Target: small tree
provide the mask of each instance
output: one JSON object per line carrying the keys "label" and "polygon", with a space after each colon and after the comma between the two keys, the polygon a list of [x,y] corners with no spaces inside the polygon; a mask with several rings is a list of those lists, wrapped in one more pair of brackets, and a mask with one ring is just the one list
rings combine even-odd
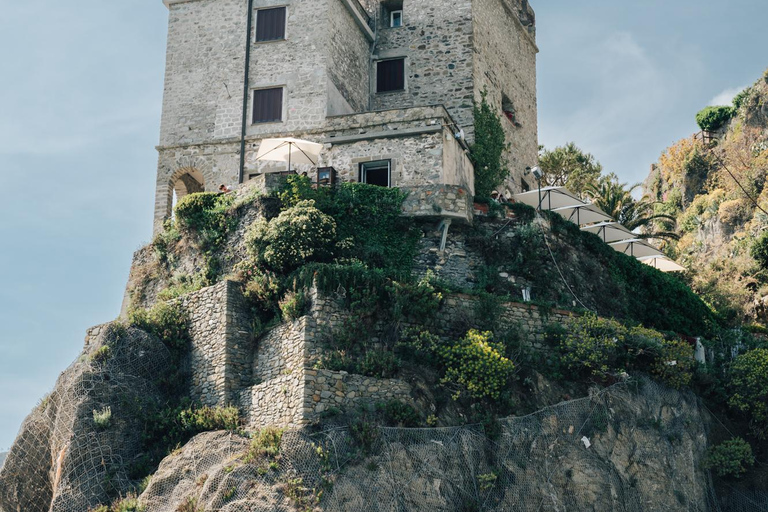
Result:
{"label": "small tree", "polygon": [[713,470],[721,477],[732,477],[737,478],[743,475],[755,462],[755,460],[751,446],[748,442],[741,438],[733,438],[722,443],[710,449],[709,453],[706,460],[706,467]]}
{"label": "small tree", "polygon": [[768,269],[768,231],[764,232],[756,239],[751,247],[750,253],[751,255],[763,269]]}
{"label": "small tree", "polygon": [[572,142],[557,148],[553,150],[542,149],[539,158],[539,166],[543,173],[542,186],[563,186],[580,195],[584,193],[589,185],[596,185],[599,179],[602,171],[601,163],[597,162],[594,156],[584,152]]}
{"label": "small tree", "polygon": [[705,131],[715,131],[722,127],[726,123],[734,116],[735,112],[734,108],[729,106],[711,106],[703,109],[697,113],[696,118],[697,123],[700,128]]}
{"label": "small tree", "polygon": [[508,148],[499,115],[487,102],[487,91],[483,91],[480,104],[474,105],[475,142],[472,146],[470,155],[475,168],[475,195],[479,198],[488,198],[493,190],[497,188],[502,184],[509,173],[503,158],[503,153]]}
{"label": "small tree", "polygon": [[731,367],[731,377],[730,381],[731,395],[729,404],[736,409],[750,415],[751,419],[753,432],[761,438],[766,438],[765,428],[768,423],[768,349],[758,348],[747,352],[737,357]]}

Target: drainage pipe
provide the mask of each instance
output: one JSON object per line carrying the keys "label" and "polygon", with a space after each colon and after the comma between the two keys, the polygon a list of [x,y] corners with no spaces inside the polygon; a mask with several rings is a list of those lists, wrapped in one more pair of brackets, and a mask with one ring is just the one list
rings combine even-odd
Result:
{"label": "drainage pipe", "polygon": [[244,182],[245,154],[248,109],[249,91],[249,75],[251,48],[251,37],[253,17],[253,0],[248,0],[247,25],[245,56],[245,61],[243,95],[242,122],[241,130],[240,153],[240,161],[238,177],[238,183],[241,184]]}

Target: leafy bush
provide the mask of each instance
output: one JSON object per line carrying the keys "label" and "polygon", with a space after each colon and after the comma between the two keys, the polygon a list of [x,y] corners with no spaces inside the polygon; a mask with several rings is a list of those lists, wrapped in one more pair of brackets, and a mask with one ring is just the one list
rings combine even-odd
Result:
{"label": "leafy bush", "polygon": [[694,356],[694,348],[689,343],[679,340],[673,340],[669,341],[664,341],[661,352],[652,369],[653,374],[657,376],[666,384],[673,388],[678,389],[689,385],[691,381],[696,364]]}
{"label": "leafy bush", "polygon": [[713,470],[721,477],[730,477],[737,478],[741,476],[746,472],[748,468],[754,465],[755,459],[750,444],[743,439],[738,437],[725,441],[718,445],[711,448],[706,459],[706,467]]}
{"label": "leafy bush", "polygon": [[333,254],[337,239],[336,221],[330,216],[325,214],[315,207],[314,201],[301,201],[294,206],[285,210],[276,218],[268,222],[262,219],[255,222],[249,230],[246,241],[252,254],[257,260],[275,271],[287,271],[297,268],[306,262],[329,260]]}
{"label": "leafy bush", "polygon": [[101,505],[94,509],[89,509],[89,512],[142,512],[147,508],[139,504],[137,495],[129,494],[127,496],[119,498],[112,503],[111,506]]}
{"label": "leafy bush", "polygon": [[728,403],[736,409],[745,413],[749,414],[755,434],[762,438],[766,437],[765,427],[768,426],[768,349],[762,348],[757,348],[740,355],[733,362],[730,369],[730,382],[731,396]]}
{"label": "leafy bush", "polygon": [[761,268],[768,270],[768,231],[765,231],[754,241],[751,247],[750,252],[751,257],[757,261]]}
{"label": "leafy bush", "polygon": [[102,345],[90,356],[91,360],[97,363],[103,363],[110,359],[112,355],[112,348],[108,345]]}
{"label": "leafy bush", "polygon": [[501,123],[500,117],[487,101],[487,91],[483,91],[480,104],[475,104],[473,110],[475,125],[475,142],[471,148],[470,157],[474,165],[475,173],[475,195],[479,198],[489,198],[492,191],[500,186],[509,174],[502,156],[507,147],[505,136]]}
{"label": "leafy bush", "polygon": [[222,430],[236,431],[240,426],[240,420],[238,408],[232,406],[226,407],[214,407],[205,406],[200,408],[191,408],[181,411],[178,416],[181,427],[185,432],[200,432]]}
{"label": "leafy bush", "polygon": [[245,463],[251,463],[257,461],[262,458],[274,459],[279,455],[282,437],[285,430],[273,427],[267,427],[253,434],[251,443],[247,453],[244,459]]}
{"label": "leafy bush", "polygon": [[308,300],[303,290],[297,291],[289,291],[279,303],[280,309],[285,320],[293,321],[304,315],[308,304]]}
{"label": "leafy bush", "polygon": [[210,251],[219,248],[223,243],[234,222],[234,217],[228,213],[235,197],[231,194],[223,194],[207,192],[190,194],[180,199],[174,210],[178,229],[183,233],[196,235],[201,247],[205,251]]}
{"label": "leafy bush", "polygon": [[567,334],[561,338],[560,348],[561,354],[561,362],[570,369],[595,377],[604,377],[615,368],[619,349],[624,344],[627,334],[627,328],[615,321],[599,318],[593,314],[587,314],[577,319],[570,324]]}
{"label": "leafy bush", "polygon": [[93,419],[97,430],[106,430],[111,425],[111,421],[112,415],[111,407],[107,406],[99,410],[93,410]]}
{"label": "leafy bush", "polygon": [[412,405],[396,400],[395,399],[377,406],[381,411],[386,425],[394,427],[409,428],[417,427],[421,420],[420,415]]}
{"label": "leafy bush", "polygon": [[748,87],[743,90],[734,97],[733,102],[733,106],[735,110],[739,110],[752,91],[752,87]]}
{"label": "leafy bush", "polygon": [[702,130],[711,132],[719,129],[733,117],[735,113],[734,108],[727,106],[708,106],[696,114],[696,122]]}
{"label": "leafy bush", "polygon": [[434,316],[439,308],[443,298],[443,294],[436,290],[433,281],[434,277],[429,271],[428,274],[416,283],[408,282],[392,282],[388,290],[393,299],[393,316],[397,319],[408,317],[418,319],[422,322]]}
{"label": "leafy bush", "polygon": [[366,376],[380,378],[390,378],[396,375],[400,367],[400,362],[392,352],[380,350],[374,351],[367,351],[362,361],[356,367],[354,372]]}
{"label": "leafy bush", "polygon": [[189,345],[190,339],[188,330],[189,320],[187,313],[181,305],[161,302],[148,310],[136,309],[129,312],[129,323],[159,338],[169,348],[177,350],[183,350]]}
{"label": "leafy bush", "polygon": [[445,375],[443,382],[458,385],[466,389],[475,398],[482,398],[499,399],[502,391],[514,376],[515,372],[515,364],[504,356],[505,349],[503,345],[492,341],[492,332],[481,332],[473,329],[457,342],[450,345],[438,345],[437,352],[445,369]]}

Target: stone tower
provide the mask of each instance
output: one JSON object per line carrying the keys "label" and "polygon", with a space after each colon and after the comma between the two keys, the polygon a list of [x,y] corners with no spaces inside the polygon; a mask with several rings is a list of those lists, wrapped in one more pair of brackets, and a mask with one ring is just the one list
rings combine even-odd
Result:
{"label": "stone tower", "polygon": [[[160,141],[155,216],[156,230],[170,216],[173,199],[194,191],[215,190],[221,184],[236,185],[267,172],[285,170],[285,164],[255,160],[262,138],[292,136],[325,144],[319,167],[333,167],[339,180],[365,181],[365,165],[386,166],[386,185],[408,188],[448,186],[474,193],[474,172],[465,151],[473,139],[472,105],[486,89],[488,101],[499,111],[510,148],[508,158],[512,175],[506,187],[510,193],[526,187],[524,169],[535,164],[537,156],[536,62],[535,15],[526,0],[163,0],[169,10],[167,60]],[[300,168],[314,178],[316,168]]]}

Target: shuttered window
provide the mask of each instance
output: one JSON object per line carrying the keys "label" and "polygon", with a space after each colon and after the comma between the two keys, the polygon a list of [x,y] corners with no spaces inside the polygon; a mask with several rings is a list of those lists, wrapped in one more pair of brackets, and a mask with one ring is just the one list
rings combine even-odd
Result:
{"label": "shuttered window", "polygon": [[286,11],[286,7],[279,7],[277,8],[261,9],[257,11],[256,22],[256,42],[272,41],[285,39]]}
{"label": "shuttered window", "polygon": [[405,89],[405,68],[404,70],[405,59],[395,59],[393,60],[379,61],[377,64],[377,92],[401,91]]}
{"label": "shuttered window", "polygon": [[253,92],[253,123],[277,122],[282,121],[283,101],[283,87],[255,90]]}

